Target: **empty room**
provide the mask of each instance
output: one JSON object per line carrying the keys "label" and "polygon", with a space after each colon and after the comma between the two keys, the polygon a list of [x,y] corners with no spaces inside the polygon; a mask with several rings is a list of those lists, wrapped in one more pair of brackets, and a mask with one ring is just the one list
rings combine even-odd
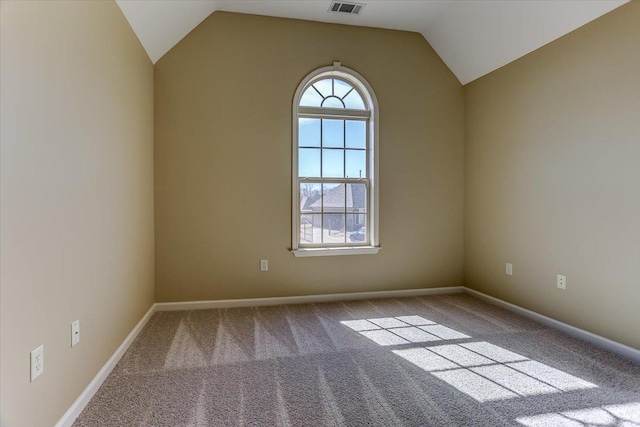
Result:
{"label": "empty room", "polygon": [[0,0],[0,427],[411,426],[640,427],[640,0],[82,0]]}

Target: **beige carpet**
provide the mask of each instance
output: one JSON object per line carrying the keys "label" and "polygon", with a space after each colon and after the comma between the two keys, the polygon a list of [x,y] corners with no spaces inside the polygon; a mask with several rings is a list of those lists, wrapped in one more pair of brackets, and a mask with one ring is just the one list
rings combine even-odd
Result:
{"label": "beige carpet", "polygon": [[156,313],[76,422],[74,426],[493,426],[574,427],[585,426],[640,426],[640,365],[569,337],[467,295],[454,295],[317,304]]}

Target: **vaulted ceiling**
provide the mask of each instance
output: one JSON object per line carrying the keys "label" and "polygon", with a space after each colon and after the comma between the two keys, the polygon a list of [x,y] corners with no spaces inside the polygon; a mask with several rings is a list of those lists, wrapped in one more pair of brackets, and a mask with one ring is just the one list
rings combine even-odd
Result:
{"label": "vaulted ceiling", "polygon": [[357,0],[366,4],[359,16],[329,12],[331,0],[116,0],[151,59],[154,63],[213,12],[218,10],[353,25],[420,32],[461,82],[466,84],[556,39],[622,5],[629,0],[389,0]]}

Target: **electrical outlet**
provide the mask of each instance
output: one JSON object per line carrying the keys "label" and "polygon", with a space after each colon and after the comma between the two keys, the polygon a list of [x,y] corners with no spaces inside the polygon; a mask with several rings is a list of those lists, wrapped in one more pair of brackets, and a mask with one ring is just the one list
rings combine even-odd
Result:
{"label": "electrical outlet", "polygon": [[30,353],[30,361],[31,359],[30,368],[30,381],[32,382],[39,376],[43,373],[44,369],[44,360],[43,345],[39,346]]}
{"label": "electrical outlet", "polygon": [[80,324],[79,320],[77,320],[71,323],[71,347],[73,347],[79,343],[80,339]]}
{"label": "electrical outlet", "polygon": [[562,275],[557,275],[557,287],[560,289],[566,289],[567,281],[567,280],[566,276]]}
{"label": "electrical outlet", "polygon": [[261,259],[260,264],[260,271],[263,272],[267,272],[268,270],[268,260],[266,259]]}
{"label": "electrical outlet", "polygon": [[506,275],[512,276],[513,275],[513,271],[512,264],[510,263],[506,263]]}

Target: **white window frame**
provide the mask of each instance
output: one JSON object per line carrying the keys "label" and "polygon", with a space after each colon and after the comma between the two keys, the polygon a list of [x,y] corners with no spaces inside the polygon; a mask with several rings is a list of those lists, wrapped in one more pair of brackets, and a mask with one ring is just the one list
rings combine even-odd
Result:
{"label": "white window frame", "polygon": [[[292,247],[291,251],[295,257],[375,254],[381,249],[379,243],[379,191],[378,178],[379,174],[378,123],[378,104],[374,91],[365,78],[355,71],[343,66],[338,62],[334,62],[332,66],[323,67],[310,73],[302,80],[295,93],[293,101],[292,140]],[[298,178],[298,118],[306,113],[312,114],[316,117],[324,112],[330,118],[334,115],[366,118],[369,124],[367,129],[368,173],[368,222],[366,226],[369,245],[343,245],[301,246],[299,242],[300,236],[300,181],[304,182],[303,178]],[[299,107],[300,101],[306,88],[312,83],[325,78],[338,78],[344,80],[353,86],[362,95],[368,111],[347,110],[316,107]],[[342,183],[345,179],[338,178]]]}

